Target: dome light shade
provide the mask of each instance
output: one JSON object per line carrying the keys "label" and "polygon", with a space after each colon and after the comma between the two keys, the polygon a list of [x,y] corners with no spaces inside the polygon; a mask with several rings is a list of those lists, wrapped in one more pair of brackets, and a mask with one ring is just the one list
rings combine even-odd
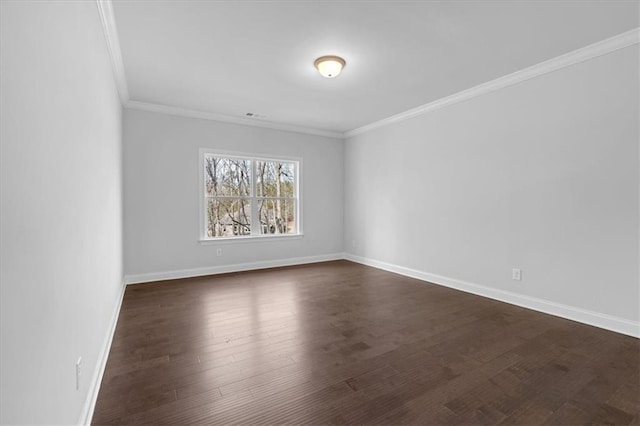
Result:
{"label": "dome light shade", "polygon": [[319,58],[314,61],[314,65],[322,76],[328,78],[333,78],[340,74],[341,71],[346,64],[345,60],[337,56],[324,56]]}

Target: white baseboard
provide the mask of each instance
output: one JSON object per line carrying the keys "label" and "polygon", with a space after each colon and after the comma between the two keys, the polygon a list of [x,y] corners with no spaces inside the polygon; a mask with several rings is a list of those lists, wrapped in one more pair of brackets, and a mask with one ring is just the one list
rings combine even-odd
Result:
{"label": "white baseboard", "polygon": [[125,275],[125,284],[137,284],[141,283],[165,280],[186,278],[252,270],[296,265],[321,262],[337,260],[341,260],[345,258],[344,253],[333,253],[331,254],[282,259],[244,263],[188,269],[141,274]]}
{"label": "white baseboard", "polygon": [[635,337],[640,339],[640,323],[613,316],[506,291],[405,267],[347,253],[332,253],[332,254],[227,265],[142,274],[126,275],[123,284],[119,300],[112,315],[110,328],[103,345],[99,360],[99,366],[94,373],[87,398],[79,419],[79,425],[89,425],[92,418],[122,303],[126,285],[163,280],[185,278],[217,274],[321,262],[346,259],[354,262],[455,289],[564,318]]}
{"label": "white baseboard", "polygon": [[90,425],[96,404],[99,391],[104,373],[110,350],[120,312],[126,287],[124,279],[118,301],[113,311],[110,323],[110,327],[104,341],[103,346],[98,359],[98,367],[94,372],[89,388],[88,394],[80,416],[78,422],[79,425]]}
{"label": "white baseboard", "polygon": [[640,322],[635,322],[630,320],[549,301],[502,290],[492,288],[481,285],[421,271],[347,253],[345,259],[355,262],[436,284],[504,302],[526,308],[583,323],[634,337],[640,337]]}

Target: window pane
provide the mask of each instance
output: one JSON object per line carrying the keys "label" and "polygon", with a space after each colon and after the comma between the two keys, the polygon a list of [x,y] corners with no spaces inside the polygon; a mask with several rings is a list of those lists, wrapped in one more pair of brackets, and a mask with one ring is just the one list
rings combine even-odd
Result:
{"label": "window pane", "polygon": [[251,208],[249,199],[216,199],[208,198],[206,206],[206,231],[207,237],[225,237],[247,235],[251,235]]}
{"label": "window pane", "polygon": [[295,220],[295,208],[296,202],[292,199],[263,199],[258,201],[258,207],[260,223],[260,234],[295,234],[297,230]]}
{"label": "window pane", "polygon": [[295,181],[295,163],[271,161],[256,161],[256,188],[257,196],[262,197],[281,197],[292,198],[296,196]]}
{"label": "window pane", "polygon": [[205,196],[231,196],[246,197],[250,196],[250,178],[251,164],[249,160],[217,157],[209,155],[205,155]]}

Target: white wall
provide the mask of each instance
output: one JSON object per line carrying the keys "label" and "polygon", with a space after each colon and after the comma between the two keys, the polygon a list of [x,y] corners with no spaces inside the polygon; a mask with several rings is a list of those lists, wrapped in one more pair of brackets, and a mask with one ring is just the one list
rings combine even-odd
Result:
{"label": "white wall", "polygon": [[[341,140],[261,128],[133,110],[125,110],[124,118],[125,244],[125,274],[132,279],[156,278],[168,275],[162,273],[205,268],[223,268],[227,266],[257,262],[279,261],[294,258],[328,255],[342,252],[343,236],[343,144]],[[303,221],[304,235],[301,239],[261,241],[240,241],[203,245],[199,244],[199,148],[210,148],[219,150],[302,158]],[[217,257],[215,251],[221,247],[224,255]],[[189,275],[193,272],[179,272],[176,276]]]}
{"label": "white wall", "polygon": [[[118,304],[122,288],[121,111],[98,12],[95,2],[23,2],[1,1],[1,95],[2,117],[1,157],[1,246],[0,301],[1,305],[0,424],[73,424],[78,422],[89,397],[90,383],[94,378],[114,310]],[[75,364],[80,355],[84,361],[80,389],[76,391]]]}
{"label": "white wall", "polygon": [[[490,93],[357,136],[345,142],[345,249],[356,256],[583,309],[637,322],[639,318],[638,234],[639,210],[638,49],[636,45]],[[512,267],[523,269],[523,281],[511,280]]]}

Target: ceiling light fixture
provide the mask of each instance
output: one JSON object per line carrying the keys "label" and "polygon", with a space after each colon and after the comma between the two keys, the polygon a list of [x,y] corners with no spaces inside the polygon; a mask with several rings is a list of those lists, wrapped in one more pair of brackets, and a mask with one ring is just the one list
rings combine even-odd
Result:
{"label": "ceiling light fixture", "polygon": [[333,78],[339,75],[346,63],[344,59],[340,57],[336,56],[322,56],[314,61],[314,65],[322,76],[328,78]]}

